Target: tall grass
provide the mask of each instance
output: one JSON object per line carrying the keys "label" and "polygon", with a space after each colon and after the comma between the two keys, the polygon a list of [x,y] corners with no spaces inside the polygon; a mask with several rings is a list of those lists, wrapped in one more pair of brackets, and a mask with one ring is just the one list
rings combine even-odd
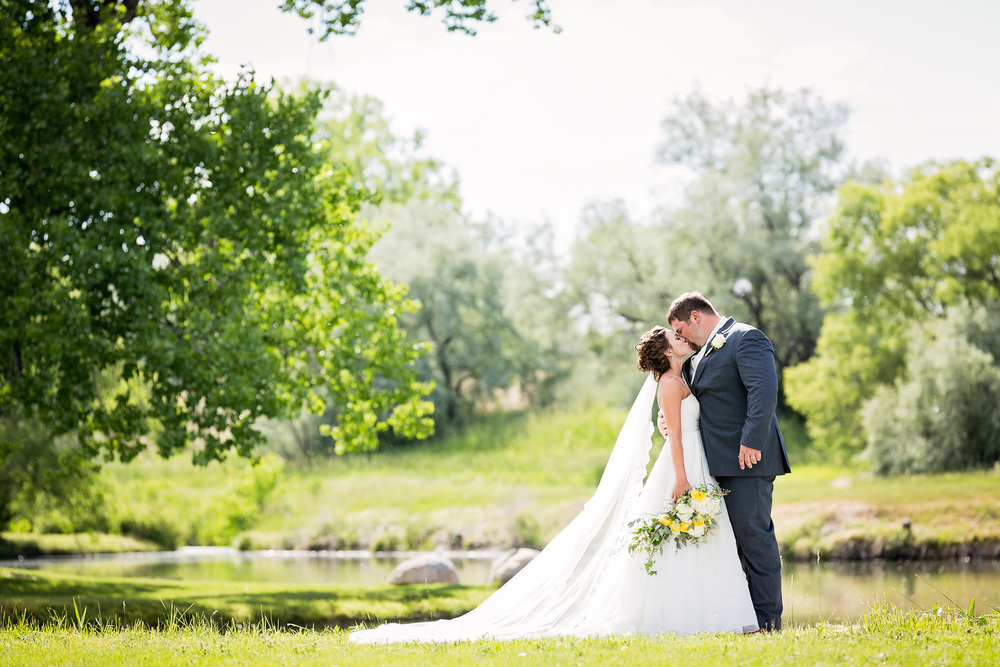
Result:
{"label": "tall grass", "polygon": [[394,665],[448,667],[473,664],[502,665],[644,665],[677,662],[699,665],[735,664],[748,665],[851,665],[855,664],[926,665],[994,665],[1000,663],[1000,621],[996,614],[971,617],[949,610],[933,615],[904,614],[888,608],[877,608],[858,625],[792,627],[779,634],[742,636],[712,635],[639,637],[625,636],[595,639],[561,638],[466,642],[454,644],[363,646],[348,644],[346,630],[313,631],[291,628],[281,629],[266,619],[256,623],[221,624],[210,619],[190,621],[176,618],[152,630],[144,627],[82,622],[71,612],[42,625],[28,618],[6,616],[0,620],[0,654],[5,665],[56,664],[126,666],[137,664],[230,665],[289,664],[302,665]]}

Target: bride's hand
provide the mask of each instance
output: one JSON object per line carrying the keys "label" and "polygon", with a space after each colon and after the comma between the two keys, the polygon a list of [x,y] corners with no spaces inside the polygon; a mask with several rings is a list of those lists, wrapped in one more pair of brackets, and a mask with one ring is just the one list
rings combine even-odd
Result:
{"label": "bride's hand", "polygon": [[691,486],[686,479],[682,479],[675,482],[671,496],[673,502],[675,502],[687,492],[693,488]]}

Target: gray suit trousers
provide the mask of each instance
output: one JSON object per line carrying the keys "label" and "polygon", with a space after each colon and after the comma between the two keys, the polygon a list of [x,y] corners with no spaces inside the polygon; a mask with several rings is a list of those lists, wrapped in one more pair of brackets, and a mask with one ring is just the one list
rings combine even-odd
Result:
{"label": "gray suit trousers", "polygon": [[782,610],[781,577],[781,561],[771,516],[772,495],[774,477],[750,476],[715,477],[721,487],[729,491],[725,499],[727,509],[735,535],[742,564],[747,576],[751,597],[757,617],[759,627],[772,631],[780,631]]}

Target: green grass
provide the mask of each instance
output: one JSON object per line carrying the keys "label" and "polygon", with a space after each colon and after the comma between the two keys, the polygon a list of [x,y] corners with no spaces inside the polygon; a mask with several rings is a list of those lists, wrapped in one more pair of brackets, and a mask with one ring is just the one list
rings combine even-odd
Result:
{"label": "green grass", "polygon": [[814,466],[795,469],[792,474],[779,479],[775,486],[775,526],[783,551],[787,557],[802,559],[818,554],[825,558],[901,557],[912,558],[972,556],[994,556],[1000,549],[1000,470],[879,478],[863,472]]}
{"label": "green grass", "polygon": [[0,654],[4,665],[70,664],[130,667],[137,664],[175,665],[391,665],[447,667],[474,664],[505,665],[644,665],[682,662],[695,665],[739,664],[744,665],[994,665],[1000,663],[1000,619],[997,615],[973,616],[955,610],[915,616],[884,608],[875,610],[857,625],[792,627],[779,634],[742,636],[718,635],[522,640],[502,642],[486,641],[439,645],[356,646],[348,643],[346,630],[285,631],[268,622],[228,627],[209,621],[186,622],[174,619],[155,630],[80,622],[74,614],[40,625],[26,619],[6,618],[0,623]]}
{"label": "green grass", "polygon": [[[548,412],[492,416],[453,436],[382,452],[319,461],[302,467],[286,466],[281,482],[245,541],[257,548],[307,547],[326,543],[339,548],[369,547],[385,533],[391,533],[400,547],[432,547],[434,533],[462,535],[462,547],[509,545],[526,515],[538,526],[541,540],[547,540],[578,511],[596,485],[624,414],[613,410],[566,413]],[[234,480],[244,473],[245,462],[231,460],[202,469],[193,467],[185,456],[163,461],[149,456],[127,465],[109,465],[101,475],[116,504],[150,508],[151,514],[168,512],[170,521],[186,524],[185,533],[196,533],[223,502]]]}
{"label": "green grass", "polygon": [[[625,411],[598,407],[565,411],[543,411],[490,416],[449,437],[369,454],[285,466],[277,486],[261,507],[240,516],[239,525],[225,525],[235,490],[255,474],[244,461],[233,459],[199,469],[184,456],[165,461],[147,455],[128,465],[110,464],[101,474],[109,514],[116,516],[142,516],[148,538],[168,542],[177,535],[180,543],[237,545],[247,548],[332,548],[426,549],[441,546],[476,548],[545,543],[578,512],[596,487]],[[893,549],[910,549],[897,555],[964,556],[961,546],[975,543],[986,552],[1000,541],[1000,470],[877,479],[857,468],[797,464],[793,457],[793,474],[778,479],[774,497],[776,530],[786,558],[894,555]]]}
{"label": "green grass", "polygon": [[1000,470],[945,473],[930,475],[910,475],[894,477],[876,477],[862,470],[828,466],[793,466],[793,474],[781,477],[776,483],[775,496],[776,502],[780,504],[828,500],[853,500],[878,503],[908,503],[923,499],[952,501],[980,497],[990,497],[995,500],[1000,492]]}
{"label": "green grass", "polygon": [[204,618],[227,624],[268,621],[282,628],[290,624],[306,627],[327,626],[349,627],[360,623],[425,620],[454,617],[475,607],[496,589],[480,586],[430,585],[365,587],[361,586],[268,584],[131,578],[102,578],[66,575],[53,575],[28,571],[0,568],[0,611],[10,617],[22,615],[42,623],[60,614],[74,618],[80,615],[99,625],[140,623],[155,627],[174,619],[186,620]]}

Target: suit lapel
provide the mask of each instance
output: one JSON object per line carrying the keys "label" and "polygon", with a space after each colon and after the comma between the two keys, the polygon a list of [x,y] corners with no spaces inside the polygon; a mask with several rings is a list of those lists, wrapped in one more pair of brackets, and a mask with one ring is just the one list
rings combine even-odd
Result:
{"label": "suit lapel", "polygon": [[[696,383],[702,374],[708,360],[716,350],[710,346],[711,338],[706,343],[707,348],[704,355],[699,363],[694,376],[692,380],[692,384]],[[722,335],[726,336],[735,323],[734,318],[730,317],[722,325],[715,335]]]}
{"label": "suit lapel", "polygon": [[682,375],[684,376],[684,380],[688,383],[689,387],[693,387],[693,378],[691,372],[691,360],[694,355],[690,355],[684,362],[682,369]]}

